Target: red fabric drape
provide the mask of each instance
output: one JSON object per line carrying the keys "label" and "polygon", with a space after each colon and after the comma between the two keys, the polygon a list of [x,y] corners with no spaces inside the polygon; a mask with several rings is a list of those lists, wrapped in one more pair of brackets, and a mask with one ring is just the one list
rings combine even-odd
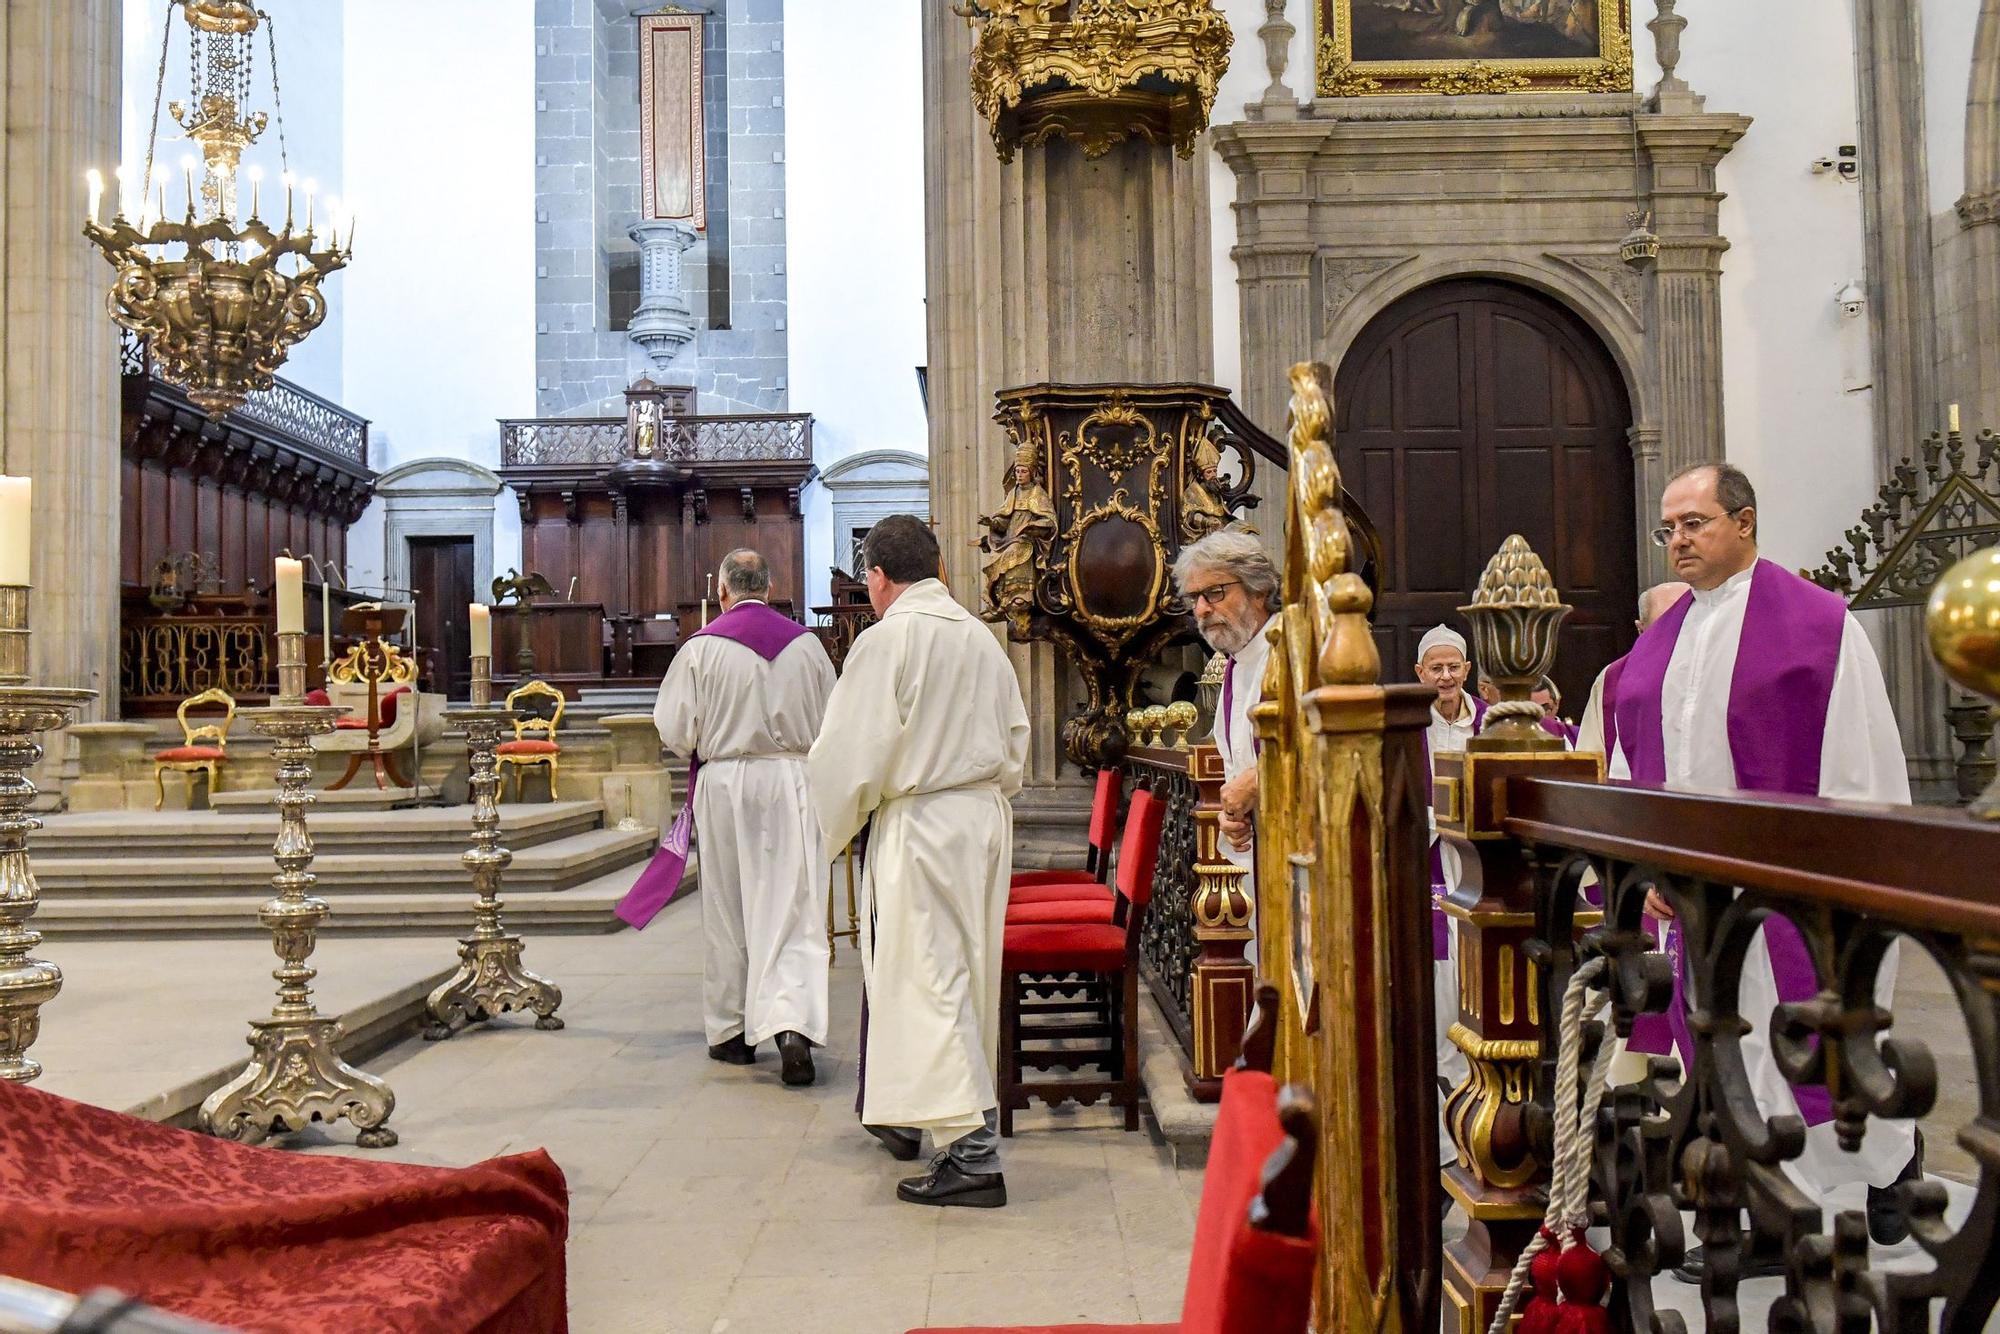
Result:
{"label": "red fabric drape", "polygon": [[412,1334],[540,1334],[566,1331],[567,1197],[561,1169],[541,1150],[453,1170],[252,1148],[154,1124],[0,1080],[0,1273],[72,1292],[112,1286],[165,1309],[235,1329],[282,1334],[349,1334],[360,1329]]}

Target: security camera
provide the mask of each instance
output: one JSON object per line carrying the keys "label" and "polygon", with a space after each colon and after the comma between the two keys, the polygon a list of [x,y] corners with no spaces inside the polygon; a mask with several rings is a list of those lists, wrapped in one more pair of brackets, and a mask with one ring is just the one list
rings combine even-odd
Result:
{"label": "security camera", "polygon": [[1843,316],[1851,318],[1858,317],[1864,312],[1867,298],[1864,290],[1857,282],[1849,281],[1838,290],[1835,298]]}
{"label": "security camera", "polygon": [[1811,163],[1814,174],[1836,174],[1844,182],[1856,182],[1859,176],[1858,149],[1853,145],[1840,145],[1835,156],[1818,158]]}

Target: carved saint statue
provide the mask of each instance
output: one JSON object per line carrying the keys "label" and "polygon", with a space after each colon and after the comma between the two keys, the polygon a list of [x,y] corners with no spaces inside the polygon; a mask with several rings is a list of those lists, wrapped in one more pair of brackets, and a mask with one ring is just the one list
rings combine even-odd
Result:
{"label": "carved saint statue", "polygon": [[1038,560],[1058,531],[1055,509],[1047,490],[1035,480],[1036,449],[1026,442],[1018,447],[1011,470],[1011,485],[1003,505],[993,514],[979,519],[989,533],[977,543],[992,556],[983,566],[988,605],[982,617],[990,621],[1008,620],[1023,634],[1035,606],[1034,591]]}
{"label": "carved saint statue", "polygon": [[1196,541],[1211,532],[1229,526],[1233,517],[1220,498],[1221,486],[1217,480],[1222,457],[1214,441],[1205,435],[1197,442],[1192,463],[1192,474],[1184,480],[1181,505],[1183,536],[1190,541]]}
{"label": "carved saint statue", "polygon": [[641,399],[636,406],[636,422],[634,436],[634,458],[650,458],[654,453],[656,437],[656,426],[654,418],[654,402],[649,399]]}

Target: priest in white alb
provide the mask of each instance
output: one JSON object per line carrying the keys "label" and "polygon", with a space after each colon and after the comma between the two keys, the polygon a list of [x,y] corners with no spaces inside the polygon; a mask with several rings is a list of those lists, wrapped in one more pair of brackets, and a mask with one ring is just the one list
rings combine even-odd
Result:
{"label": "priest in white alb", "polygon": [[899,1159],[914,1159],[927,1130],[937,1150],[927,1173],[898,1183],[898,1198],[915,1204],[993,1208],[1007,1203],[999,1161],[996,1071],[1005,917],[1012,866],[1012,799],[1021,789],[1031,730],[1014,669],[991,629],[959,605],[939,579],[939,545],[927,524],[901,514],[877,522],[862,542],[861,559],[871,606],[881,619],[857,636],[828,705],[827,721],[808,759],[812,796],[828,847],[844,847],[868,824],[861,945],[866,1004],[861,1100],[862,1124]]}
{"label": "priest in white alb", "polygon": [[818,637],[767,605],[771,573],[759,553],[740,549],[723,558],[718,579],[723,612],[680,645],[661,688],[653,717],[665,748],[691,758],[690,789],[699,858],[704,945],[704,1028],[713,1060],[750,1065],[761,1042],[776,1039],[785,1084],[808,1085],[817,1077],[810,1047],[823,1044],[827,1034],[829,947],[824,931],[827,853],[808,795],[806,756],[819,732],[835,675]]}
{"label": "priest in white alb", "polygon": [[[1655,541],[1667,548],[1674,573],[1692,587],[1648,629],[1606,678],[1604,721],[1611,777],[1711,792],[1738,790],[1905,804],[1910,797],[1898,730],[1874,650],[1842,599],[1758,555],[1756,495],[1741,470],[1724,463],[1697,466],[1672,478],[1663,495]],[[1909,1229],[1891,1186],[1921,1174],[1921,1152],[1912,1121],[1871,1118],[1858,1153],[1838,1146],[1827,1089],[1788,1084],[1770,1047],[1769,1023],[1777,1004],[1810,999],[1819,986],[1803,941],[1788,920],[1772,917],[1744,960],[1737,1009],[1754,1028],[1741,1040],[1745,1068],[1763,1116],[1799,1114],[1808,1125],[1804,1152],[1784,1165],[1800,1188],[1821,1201],[1838,1186],[1867,1183],[1869,1230],[1878,1243],[1895,1244]],[[1665,1024],[1687,1070],[1692,1068],[1692,1047],[1678,991]],[[1877,973],[1877,1002],[1887,1009],[1894,992],[1896,957],[1893,945]],[[1698,1248],[1680,1276],[1697,1280],[1705,1268]],[[1648,900],[1656,915],[1672,916],[1672,906],[1655,893]],[[1643,1050],[1643,1035],[1635,1029],[1632,1049]]]}

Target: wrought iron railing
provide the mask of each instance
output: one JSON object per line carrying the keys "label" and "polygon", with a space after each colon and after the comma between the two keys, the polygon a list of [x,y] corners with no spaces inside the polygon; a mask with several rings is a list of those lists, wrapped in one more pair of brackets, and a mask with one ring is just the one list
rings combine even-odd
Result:
{"label": "wrought iron railing", "polygon": [[[1710,1329],[1736,1328],[1742,1266],[1752,1258],[1783,1264],[1786,1289],[1771,1308],[1768,1327],[1807,1331],[1971,1331],[1984,1328],[2000,1301],[2000,901],[1990,887],[2000,856],[2000,825],[1933,808],[1890,808],[1772,796],[1710,796],[1648,788],[1515,777],[1506,782],[1503,826],[1531,867],[1536,927],[1526,946],[1541,1013],[1538,1108],[1519,1121],[1544,1162],[1556,1030],[1553,1011],[1574,968],[1594,954],[1608,958],[1613,1024],[1628,1035],[1635,1015],[1672,1006],[1671,966],[1642,927],[1649,890],[1672,906],[1686,964],[1693,1066],[1683,1081],[1677,1060],[1655,1057],[1646,1080],[1612,1090],[1594,1129],[1592,1192],[1610,1229],[1611,1325],[1618,1330],[1683,1329],[1654,1291],[1698,1239],[1709,1276],[1699,1298]],[[1826,1216],[1826,1201],[1803,1193],[1784,1169],[1808,1142],[1800,1117],[1760,1114],[1741,1047],[1744,1034],[1767,1028],[1781,1071],[1794,1088],[1822,1088],[1839,1145],[1852,1149],[1875,1120],[1930,1115],[1939,1093],[1939,1067],[1924,1038],[1878,1005],[1877,976],[1896,943],[1928,952],[1945,974],[1970,1042],[1970,1069],[1955,1073],[1976,1090],[1976,1113],[1947,1129],[1978,1166],[1971,1211],[1946,1221],[1947,1190],[1935,1178],[1901,1187],[1911,1234],[1929,1262],[1882,1267],[1860,1210]],[[1760,926],[1777,918],[1796,927],[1820,984],[1817,995],[1769,1014],[1740,1011],[1746,955]],[[1606,891],[1601,925],[1581,892],[1588,871]],[[1681,1211],[1694,1212],[1691,1237]]]}
{"label": "wrought iron railing", "polygon": [[1192,1051],[1191,1001],[1195,961],[1199,955],[1194,918],[1194,900],[1198,885],[1195,851],[1195,816],[1200,793],[1187,765],[1187,752],[1144,752],[1129,763],[1134,786],[1149,791],[1166,804],[1151,900],[1141,934],[1142,970],[1185,1051]]}
{"label": "wrought iron railing", "polygon": [[212,614],[125,620],[121,636],[121,707],[128,715],[169,712],[187,697],[218,686],[240,701],[268,694],[271,682],[268,617]]}
{"label": "wrought iron railing", "polygon": [[645,424],[656,432],[651,438],[635,437],[627,417],[508,419],[500,421],[502,462],[505,467],[567,466],[613,464],[633,459],[649,459],[661,462],[811,461],[811,414],[667,415]]}
{"label": "wrought iron railing", "polygon": [[[288,437],[292,441],[364,469],[368,466],[368,419],[280,377],[270,389],[254,392],[229,415],[258,423]],[[122,375],[152,378],[151,362],[144,341],[127,332],[121,339],[120,362]]]}

